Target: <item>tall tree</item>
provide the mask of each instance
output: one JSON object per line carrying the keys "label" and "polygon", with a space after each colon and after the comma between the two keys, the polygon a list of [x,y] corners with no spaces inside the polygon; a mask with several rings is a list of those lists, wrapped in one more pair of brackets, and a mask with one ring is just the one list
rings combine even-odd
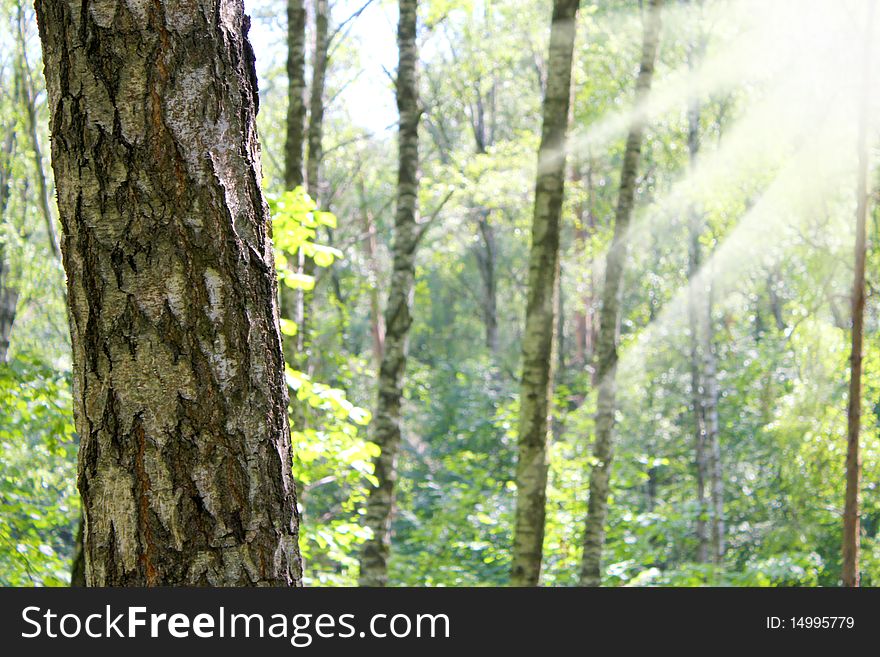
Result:
{"label": "tall tree", "polygon": [[[321,184],[320,175],[323,153],[324,111],[324,97],[328,57],[329,38],[328,34],[329,14],[329,4],[327,0],[314,0],[314,39],[312,55],[312,72],[309,94],[306,169],[306,187],[309,194],[317,203],[321,204]],[[300,293],[296,319],[298,326],[297,339],[298,367],[304,371],[308,368],[311,329],[310,324],[315,291],[303,289]],[[315,275],[315,261],[303,253],[301,257],[302,272],[310,277]]]}
{"label": "tall tree", "polygon": [[303,185],[304,179],[303,159],[306,124],[306,83],[305,79],[306,35],[306,12],[304,0],[287,0],[287,59],[288,95],[284,171],[284,181],[287,189],[292,189]]}
{"label": "tall tree", "polygon": [[644,20],[640,67],[636,83],[635,103],[637,110],[633,117],[626,140],[612,242],[606,257],[605,278],[603,285],[600,323],[596,347],[596,376],[598,384],[597,410],[595,416],[595,440],[593,448],[593,464],[590,474],[590,491],[585,531],[580,583],[584,586],[599,586],[601,582],[601,560],[604,541],[611,466],[613,455],[613,434],[616,405],[616,367],[618,358],[619,329],[623,276],[627,253],[627,233],[633,212],[634,197],[645,124],[645,120],[638,110],[650,92],[660,36],[662,0],[649,0]]}
{"label": "tall tree", "polygon": [[419,99],[417,31],[418,0],[399,0],[399,19],[397,37],[399,57],[396,85],[397,104],[399,115],[398,146],[398,175],[394,238],[392,246],[393,272],[389,283],[385,314],[385,336],[379,373],[377,403],[373,424],[373,440],[382,451],[374,463],[378,485],[370,490],[366,507],[366,524],[373,534],[364,544],[360,560],[360,586],[385,586],[387,582],[387,564],[390,551],[390,536],[397,468],[397,459],[401,436],[400,412],[409,330],[412,322],[411,308],[415,271],[415,257],[420,234],[418,223],[419,159],[419,143],[418,130],[422,111]]}
{"label": "tall tree", "polygon": [[255,120],[258,103],[253,52],[247,38],[249,23],[241,0],[182,2],[175,0],[149,6],[115,1],[75,8],[58,0],[36,1],[51,114],[52,154],[62,226],[74,368],[75,421],[80,438],[79,486],[83,501],[86,578],[89,585],[299,585],[301,578],[296,501],[290,469],[291,452],[268,212],[261,190],[261,167]]}
{"label": "tall tree", "polygon": [[520,414],[518,434],[517,494],[511,576],[512,586],[536,586],[539,580],[543,548],[547,475],[547,444],[549,425],[550,401],[552,394],[553,345],[559,270],[559,230],[565,182],[566,142],[571,94],[572,65],[579,0],[555,0],[552,15],[546,88],[542,111],[543,117],[531,234],[525,328],[523,339],[523,366],[520,393]]}
{"label": "tall tree", "polygon": [[866,256],[866,225],[869,199],[868,192],[869,151],[868,140],[868,126],[870,106],[871,64],[871,46],[875,1],[870,0],[865,24],[864,51],[862,63],[861,96],[858,124],[858,169],[854,275],[851,299],[852,327],[851,334],[850,375],[847,420],[846,490],[844,508],[842,582],[845,587],[858,587],[860,583],[859,561],[860,541],[860,479],[861,473],[860,436],[862,379],[862,360],[866,283],[865,278]]}
{"label": "tall tree", "polygon": [[[306,56],[306,27],[307,17],[304,0],[287,0],[287,56],[286,65],[288,81],[288,91],[285,133],[284,168],[284,184],[288,191],[304,185],[304,151],[307,112],[305,70]],[[286,284],[279,287],[279,301],[281,317],[295,322],[298,317],[300,293]],[[288,364],[296,364],[297,356],[298,336],[287,336],[283,341],[285,359]],[[299,411],[294,408],[294,417],[299,418]]]}
{"label": "tall tree", "polygon": [[[700,314],[703,300],[698,282],[701,263],[701,237],[704,221],[698,209],[692,205],[688,210],[688,290],[687,309],[689,336],[690,400],[693,423],[694,455],[696,486],[697,515],[695,524],[697,541],[696,562],[707,563],[709,555],[709,513],[706,491],[710,465],[707,450],[707,426],[704,399],[704,384],[701,369],[703,364],[701,356],[702,343],[701,332],[703,325]],[[687,143],[690,173],[695,172],[700,148],[701,105],[698,97],[692,97],[687,110]],[[688,46],[688,68],[693,73],[696,58],[702,54],[703,49],[699,43]]]}
{"label": "tall tree", "polygon": [[[13,284],[11,268],[5,246],[5,240],[1,240],[0,245],[0,363],[5,362],[7,358],[10,338],[16,314],[18,299],[18,288]],[[16,136],[12,121],[4,117],[3,128],[3,138],[0,144],[0,226],[5,228],[7,219],[7,210],[11,194],[12,172],[12,165],[15,152]],[[0,82],[4,82],[1,75]]]}

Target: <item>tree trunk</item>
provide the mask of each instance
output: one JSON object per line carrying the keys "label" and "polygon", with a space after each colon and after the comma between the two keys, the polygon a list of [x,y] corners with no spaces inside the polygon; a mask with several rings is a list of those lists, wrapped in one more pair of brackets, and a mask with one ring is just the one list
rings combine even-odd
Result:
{"label": "tree trunk", "polygon": [[876,3],[872,0],[869,4],[866,25],[863,65],[862,92],[858,131],[858,166],[856,227],[852,300],[852,319],[849,393],[847,415],[846,485],[844,515],[842,560],[842,584],[847,587],[859,587],[860,517],[860,487],[861,465],[859,438],[860,431],[862,386],[861,382],[864,315],[866,288],[865,276],[866,258],[866,227],[868,199],[868,186],[867,182],[869,163],[868,140],[868,116],[870,104],[870,87],[871,30]]}
{"label": "tree trunk", "polygon": [[379,279],[378,248],[378,241],[375,220],[368,207],[363,180],[358,180],[358,187],[360,202],[360,209],[367,239],[364,240],[369,278],[370,322],[372,343],[373,359],[376,369],[380,368],[384,351],[385,331],[384,317],[381,312]]}
{"label": "tree trunk", "polygon": [[555,324],[554,300],[558,273],[559,228],[565,181],[566,139],[571,93],[572,62],[579,0],[554,0],[551,26],[547,85],[543,105],[543,119],[541,143],[539,148],[529,267],[525,330],[523,341],[523,366],[520,396],[520,416],[518,436],[517,495],[511,575],[511,586],[536,586],[539,580],[543,549],[547,472],[546,446],[549,429],[550,400],[552,395],[553,339]]}
{"label": "tree trunk", "polygon": [[306,93],[305,70],[306,13],[304,0],[287,0],[287,46],[288,104],[287,108],[284,181],[287,189],[292,190],[304,184],[303,166],[304,140],[306,126]]}
{"label": "tree trunk", "polygon": [[475,210],[477,217],[477,225],[481,239],[481,245],[475,248],[475,254],[479,272],[483,285],[483,305],[482,309],[485,331],[485,343],[488,350],[493,356],[497,354],[498,348],[497,290],[496,260],[497,256],[496,241],[494,228],[489,220],[489,210],[485,208],[479,208]]}
{"label": "tree trunk", "polygon": [[[291,190],[304,185],[304,164],[303,160],[306,124],[306,93],[305,70],[306,14],[304,0],[287,0],[287,46],[288,104],[287,109],[284,172],[284,181],[286,190]],[[299,292],[285,284],[279,287],[280,316],[295,322],[298,318]],[[283,342],[285,361],[291,365],[295,363],[299,338],[295,335],[284,337]]]}
{"label": "tree trunk", "polygon": [[390,538],[399,445],[401,439],[400,410],[407,353],[408,335],[412,320],[410,315],[415,273],[415,258],[418,241],[419,140],[418,131],[421,113],[418,85],[418,54],[416,37],[418,0],[399,0],[398,35],[399,62],[396,85],[399,126],[398,144],[399,152],[397,199],[394,240],[392,247],[393,270],[389,286],[385,314],[386,335],[379,375],[377,405],[373,423],[373,441],[382,449],[374,464],[378,486],[370,489],[366,507],[366,525],[373,534],[364,544],[360,560],[360,586],[385,586],[387,582],[387,566],[390,550]]}
{"label": "tree trunk", "polygon": [[575,231],[575,252],[579,262],[588,262],[589,266],[579,267],[578,286],[579,296],[574,316],[574,330],[575,352],[574,365],[579,368],[587,367],[592,362],[596,328],[595,315],[595,277],[592,265],[592,252],[588,250],[588,243],[595,233],[596,225],[594,209],[595,197],[592,160],[589,156],[586,171],[574,171],[573,180],[582,180],[586,187],[587,199],[577,212],[578,224]]}
{"label": "tree trunk", "polygon": [[75,423],[81,439],[78,482],[83,501],[86,582],[90,585],[299,585],[301,576],[295,494],[290,471],[291,454],[268,211],[261,192],[260,158],[255,123],[258,100],[253,52],[246,37],[249,23],[240,0],[142,5],[112,1],[78,7],[56,0],[36,0],[51,115],[52,155],[61,217],[73,356]]}
{"label": "tree trunk", "polygon": [[[329,6],[327,0],[315,0],[315,38],[312,62],[312,73],[309,102],[309,117],[307,134],[308,148],[306,163],[306,182],[308,194],[321,206],[321,186],[320,173],[323,150],[324,94],[328,51],[328,38]],[[304,371],[308,371],[308,366],[311,337],[310,323],[315,290],[301,290],[299,296],[297,343],[297,367]],[[315,263],[311,257],[301,254],[302,273],[309,276],[315,276]]]}
{"label": "tree trunk", "polygon": [[[709,512],[706,493],[706,483],[709,478],[709,463],[707,453],[707,434],[704,398],[704,384],[701,374],[702,361],[701,356],[701,327],[700,310],[703,304],[701,290],[697,284],[701,262],[701,250],[700,239],[703,227],[702,217],[694,206],[688,209],[688,302],[689,352],[691,387],[691,403],[693,419],[697,514],[695,526],[697,542],[696,559],[697,563],[707,563],[709,559]],[[700,125],[701,111],[699,100],[695,98],[690,101],[687,113],[688,121],[687,142],[689,157],[689,168],[691,172],[695,171],[700,145]],[[694,70],[694,52],[697,48],[690,47],[688,55],[689,70]]]}
{"label": "tree trunk", "polygon": [[[10,267],[6,257],[4,244],[0,241],[0,363],[7,361],[10,337],[16,314],[18,295],[17,288],[12,284]],[[6,223],[6,212],[11,192],[11,169],[15,146],[15,132],[7,123],[4,127],[4,137],[0,154],[0,226]]]}
{"label": "tree trunk", "polygon": [[711,483],[712,525],[711,532],[712,562],[719,566],[723,561],[725,550],[725,531],[723,464],[720,443],[720,433],[718,409],[719,394],[717,380],[717,368],[712,315],[713,311],[713,285],[711,278],[707,286],[704,313],[704,327],[702,332],[703,378],[703,416],[705,424],[706,442],[710,464],[709,472]]}
{"label": "tree trunk", "polygon": [[[613,433],[616,402],[616,366],[618,358],[619,325],[623,275],[627,253],[627,231],[631,218],[644,129],[644,119],[636,115],[628,132],[620,180],[620,188],[612,243],[606,257],[606,267],[596,351],[598,393],[595,423],[594,463],[590,476],[590,489],[580,582],[584,586],[599,586],[601,582],[601,559],[604,542],[611,465],[613,456]],[[636,107],[640,106],[649,93],[653,75],[661,25],[661,0],[649,0],[644,27],[640,67],[636,85]]]}
{"label": "tree trunk", "polygon": [[31,81],[31,70],[28,62],[24,31],[24,14],[20,5],[17,18],[18,36],[18,51],[16,60],[17,74],[20,90],[20,96],[26,120],[28,136],[31,142],[31,152],[33,159],[35,177],[38,185],[37,194],[38,206],[43,217],[47,232],[47,237],[52,254],[60,261],[61,252],[50,204],[50,192],[44,168],[42,151],[39,140],[36,112],[36,94]]}

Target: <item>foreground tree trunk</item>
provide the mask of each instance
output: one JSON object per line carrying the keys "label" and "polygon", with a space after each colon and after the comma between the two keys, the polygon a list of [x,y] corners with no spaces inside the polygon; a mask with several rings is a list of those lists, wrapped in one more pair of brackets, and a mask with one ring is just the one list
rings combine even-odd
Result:
{"label": "foreground tree trunk", "polygon": [[[637,114],[629,130],[625,149],[620,181],[620,188],[612,242],[607,255],[596,350],[598,393],[595,423],[594,463],[590,476],[590,490],[580,582],[582,586],[599,586],[601,582],[601,559],[604,542],[611,465],[613,456],[613,433],[616,404],[616,368],[618,357],[619,326],[623,276],[627,252],[627,232],[631,218],[644,129],[644,119]],[[653,75],[660,33],[662,0],[650,0],[645,19],[640,67],[636,85],[636,106],[640,106],[649,93]]]}
{"label": "foreground tree trunk", "polygon": [[36,1],[50,106],[53,160],[61,219],[74,364],[75,420],[81,440],[78,482],[83,501],[86,582],[90,585],[299,585],[301,576],[296,501],[290,470],[290,442],[267,208],[260,189],[261,176],[255,117],[258,102],[253,54],[246,37],[249,23],[240,0],[187,3],[172,0],[152,5],[122,2],[88,3],[81,10],[58,0]]}
{"label": "foreground tree trunk", "polygon": [[387,564],[390,551],[390,535],[397,467],[397,458],[401,437],[400,414],[403,380],[406,364],[408,335],[412,320],[410,312],[415,274],[415,258],[419,233],[417,222],[419,177],[419,149],[418,130],[421,113],[418,89],[418,54],[416,37],[418,0],[400,0],[398,34],[399,62],[396,85],[397,103],[399,114],[399,150],[397,200],[394,240],[392,247],[393,269],[388,291],[385,314],[385,337],[379,375],[377,405],[373,425],[373,440],[382,450],[374,462],[378,486],[370,490],[366,508],[366,524],[373,534],[364,544],[360,560],[360,586],[385,586],[387,582]]}
{"label": "foreground tree trunk", "polygon": [[543,107],[542,139],[539,150],[529,267],[525,330],[523,341],[523,368],[520,397],[520,415],[518,437],[517,496],[510,584],[514,586],[537,586],[540,574],[544,534],[547,470],[546,446],[549,428],[550,399],[552,395],[553,337],[555,325],[554,299],[557,289],[560,215],[564,196],[566,140],[571,92],[571,75],[579,0],[555,0],[552,17],[547,84]]}
{"label": "foreground tree trunk", "polygon": [[851,303],[852,320],[849,393],[847,415],[846,488],[844,514],[842,561],[842,584],[847,587],[858,587],[860,583],[859,563],[860,541],[860,478],[861,474],[860,441],[862,356],[866,286],[865,278],[866,256],[866,227],[868,199],[868,175],[869,163],[868,140],[868,116],[870,104],[870,65],[872,29],[875,2],[871,0],[868,7],[863,61],[862,94],[858,130],[858,170],[854,276]]}

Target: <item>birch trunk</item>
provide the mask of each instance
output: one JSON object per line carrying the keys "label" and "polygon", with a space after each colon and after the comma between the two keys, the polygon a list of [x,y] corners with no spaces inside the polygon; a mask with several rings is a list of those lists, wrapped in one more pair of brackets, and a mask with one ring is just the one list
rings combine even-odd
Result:
{"label": "birch trunk", "polygon": [[366,509],[366,524],[373,534],[364,544],[361,555],[359,582],[361,586],[386,586],[388,577],[387,572],[391,538],[391,524],[394,502],[394,489],[397,476],[397,459],[401,436],[400,414],[409,330],[412,322],[411,307],[415,273],[415,258],[418,240],[419,139],[418,130],[421,114],[417,73],[418,55],[416,36],[418,0],[399,0],[400,13],[397,36],[399,55],[396,88],[399,117],[398,146],[399,150],[397,200],[394,240],[392,247],[393,270],[389,286],[385,314],[385,337],[379,374],[377,404],[373,424],[373,441],[382,449],[374,464],[378,486],[370,489]]}
{"label": "birch trunk", "polygon": [[[627,232],[631,218],[644,129],[644,119],[637,115],[628,132],[620,180],[620,188],[612,243],[606,257],[606,267],[596,351],[598,393],[595,423],[594,463],[590,475],[590,493],[586,523],[580,584],[584,586],[599,586],[601,582],[601,560],[604,541],[611,466],[613,455],[613,434],[616,405],[616,367],[618,358],[619,326],[623,276],[627,252]],[[661,25],[661,0],[650,0],[646,11],[640,65],[636,86],[635,107],[641,106],[649,93],[654,70]]]}
{"label": "birch trunk", "polygon": [[868,175],[869,163],[868,140],[868,116],[870,104],[869,87],[871,79],[870,70],[871,36],[875,4],[873,0],[869,4],[865,32],[865,51],[863,62],[862,94],[858,130],[858,170],[855,251],[854,256],[854,275],[851,302],[852,319],[849,392],[847,415],[846,485],[844,515],[842,560],[842,582],[844,587],[858,587],[860,583],[859,563],[860,551],[860,479],[861,475],[860,432],[862,383],[861,385],[864,315],[866,288],[865,278],[866,256],[866,224],[868,208]]}
{"label": "birch trunk", "polygon": [[554,0],[551,26],[547,83],[543,106],[542,138],[539,150],[529,265],[525,331],[523,339],[523,367],[520,394],[520,416],[518,433],[517,494],[511,576],[512,586],[536,586],[539,581],[543,548],[547,474],[547,444],[549,429],[550,400],[552,396],[553,344],[555,324],[555,302],[558,274],[559,228],[565,181],[566,142],[571,92],[571,75],[579,0]]}
{"label": "birch trunk", "polygon": [[299,585],[301,576],[295,494],[290,469],[290,442],[268,211],[261,192],[260,158],[255,123],[258,101],[253,52],[247,39],[249,23],[240,0],[141,3],[119,0],[74,7],[58,0],[36,0],[51,116],[52,154],[63,233],[62,250],[68,281],[68,307],[73,350],[73,381],[76,427],[81,439],[78,482],[83,501],[86,582],[91,586],[216,585]]}

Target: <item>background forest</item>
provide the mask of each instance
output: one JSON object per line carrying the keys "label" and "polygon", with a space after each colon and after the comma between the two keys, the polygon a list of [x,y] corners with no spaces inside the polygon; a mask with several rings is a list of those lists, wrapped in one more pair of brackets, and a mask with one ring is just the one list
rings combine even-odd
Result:
{"label": "background forest", "polygon": [[[581,576],[591,473],[603,464],[596,454],[599,335],[607,256],[612,243],[628,140],[635,124],[644,127],[622,269],[613,441],[601,583],[610,586],[831,586],[841,583],[854,242],[858,192],[860,103],[877,117],[877,94],[869,94],[880,48],[866,51],[869,1],[699,0],[665,2],[653,81],[640,88],[649,3],[636,0],[581,2],[574,46],[557,278],[553,295],[549,456],[541,585],[577,585]],[[549,48],[551,0],[423,0],[418,8],[420,207],[391,542],[387,584],[415,586],[505,585],[510,583],[518,486],[517,462],[535,189],[544,97],[553,86]],[[397,3],[386,0],[247,0],[260,89],[259,132],[279,272],[294,446],[307,585],[357,585],[361,551],[372,534],[365,507],[375,478],[377,381],[386,346],[386,304],[393,286],[398,123],[395,95]],[[79,523],[76,434],[72,414],[70,343],[49,145],[47,103],[35,16],[29,4],[0,0],[0,525],[0,584],[65,585],[71,581]],[[876,288],[880,226],[870,192],[862,391],[861,584],[880,585],[880,374]],[[298,108],[292,105],[290,52],[305,53]],[[290,125],[304,126],[299,178],[291,167]],[[869,188],[875,189],[876,125],[867,120]],[[304,41],[289,39],[289,20],[305,20]]]}

